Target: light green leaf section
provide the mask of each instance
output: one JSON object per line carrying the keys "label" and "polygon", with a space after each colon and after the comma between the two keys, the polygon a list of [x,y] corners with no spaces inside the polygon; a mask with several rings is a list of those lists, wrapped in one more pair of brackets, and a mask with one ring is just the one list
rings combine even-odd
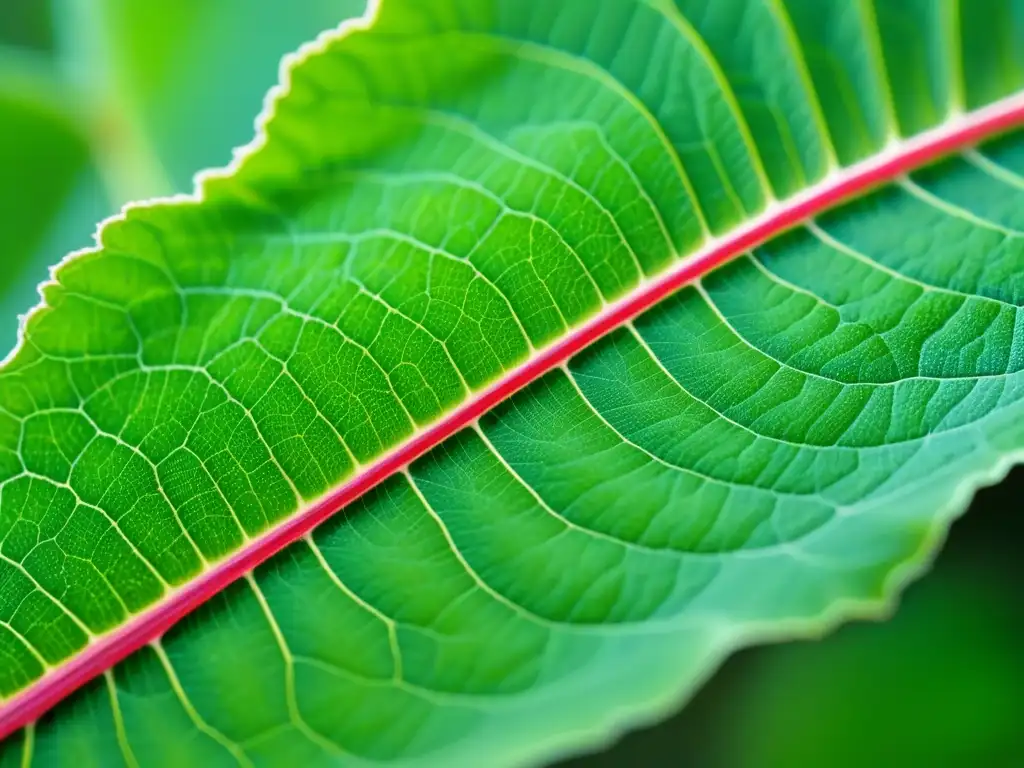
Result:
{"label": "light green leaf section", "polygon": [[[1024,15],[1022,2],[940,3],[899,0],[731,0],[720,2],[385,0],[373,30],[328,40],[297,67],[266,128],[267,141],[230,176],[207,179],[204,201],[139,206],[104,228],[101,249],[62,264],[0,383],[0,691],[8,696],[281,520],[638,284],[764,208],[895,140],[1022,87],[1021,57],[978,53]],[[534,760],[599,740],[676,704],[729,649],[754,639],[820,631],[842,616],[873,611],[926,559],[977,483],[995,481],[1024,446],[1021,314],[1024,286],[1024,136],[1015,134],[901,180],[750,253],[665,302],[542,379],[269,562],[5,746],[0,763],[133,765],[502,764]]]}

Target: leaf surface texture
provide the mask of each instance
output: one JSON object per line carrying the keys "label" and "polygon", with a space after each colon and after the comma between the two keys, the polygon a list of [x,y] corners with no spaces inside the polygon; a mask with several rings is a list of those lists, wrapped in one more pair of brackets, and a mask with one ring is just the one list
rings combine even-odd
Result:
{"label": "leaf surface texture", "polygon": [[[870,157],[1021,89],[1024,3],[820,0],[384,2],[373,28],[326,40],[291,70],[291,90],[277,102],[262,145],[231,174],[206,178],[203,201],[140,206],[103,228],[101,248],[63,263],[0,381],[0,693],[9,698],[236,553],[606,309],[754,217]],[[380,485],[6,744],[3,759],[57,766],[86,754],[102,764],[471,763],[484,753],[503,763],[542,758],[666,710],[732,647],[764,637],[813,632],[848,614],[873,610],[926,558],[978,483],[998,479],[1023,445],[1024,137],[1016,132],[895,181],[744,254],[601,339]]]}

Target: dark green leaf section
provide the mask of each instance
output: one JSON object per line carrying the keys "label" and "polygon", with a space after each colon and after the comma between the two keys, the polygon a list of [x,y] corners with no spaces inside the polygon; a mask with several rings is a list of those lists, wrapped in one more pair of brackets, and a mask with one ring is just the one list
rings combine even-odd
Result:
{"label": "dark green leaf section", "polygon": [[[647,278],[780,199],[899,139],[1016,88],[1022,72],[1011,58],[984,74],[962,68],[981,38],[956,4],[810,2],[637,3],[624,0],[484,3],[385,1],[378,24],[305,58],[267,128],[268,142],[231,176],[207,181],[205,201],[141,207],[104,229],[102,249],[62,265],[15,358],[0,373],[0,685],[9,695],[296,510]],[[996,479],[1021,448],[1024,138],[1017,134],[894,183],[740,258],[555,370],[292,547],[6,746],[5,758],[56,765],[83,753],[103,764],[277,764],[518,761],[587,741],[669,706],[730,648],[769,633],[807,631],[879,603],[926,554],[977,483]]]}

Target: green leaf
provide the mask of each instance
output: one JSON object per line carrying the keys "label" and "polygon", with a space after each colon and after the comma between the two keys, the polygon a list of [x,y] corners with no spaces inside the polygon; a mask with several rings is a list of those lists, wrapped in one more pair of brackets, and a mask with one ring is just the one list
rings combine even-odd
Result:
{"label": "green leaf", "polygon": [[[62,54],[68,69],[101,99],[120,112],[121,130],[141,146],[137,150],[150,153],[148,177],[129,182],[139,196],[190,191],[195,170],[229,161],[229,149],[252,137],[253,118],[268,87],[276,81],[279,58],[325,28],[335,26],[343,19],[356,16],[365,8],[365,0],[303,0],[297,3],[255,2],[248,0],[152,0],[142,3],[131,0],[54,0]],[[126,136],[113,137],[109,151],[123,154]],[[125,160],[124,174],[140,173],[138,158]]]}
{"label": "green leaf", "polygon": [[[15,344],[17,317],[36,299],[35,286],[47,276],[46,267],[61,254],[89,245],[97,222],[130,199],[189,189],[194,170],[226,161],[229,148],[251,137],[252,120],[266,88],[274,82],[280,56],[324,28],[363,9],[361,1],[311,0],[288,9],[269,3],[248,9],[244,0],[213,2],[154,0],[142,4],[117,0],[7,0],[0,9],[0,41],[21,47],[0,49],[0,162],[6,170],[0,184],[0,205],[5,214],[5,257],[0,279],[0,345],[4,353]],[[51,49],[54,21],[57,27],[57,55],[34,54],[22,48]],[[198,135],[190,126],[207,125]]]}
{"label": "green leaf", "polygon": [[75,98],[60,83],[50,62],[40,55],[23,50],[0,47],[0,166],[5,170],[0,182],[0,204],[4,225],[3,268],[0,274],[0,342],[6,351],[16,342],[17,317],[38,297],[34,290],[53,254],[67,252],[82,242],[94,226],[96,219],[109,211],[96,205],[95,174],[90,167],[88,141],[70,111]]}
{"label": "green leaf", "polygon": [[[136,206],[103,227],[100,248],[64,262],[0,377],[0,682],[7,704],[42,700],[94,667],[151,638],[193,603],[285,542],[295,542],[5,746],[10,761],[184,764],[520,763],[591,744],[676,705],[731,648],[761,639],[821,632],[841,618],[875,612],[926,560],[977,484],[998,479],[1024,446],[1019,309],[1024,288],[1024,134],[1014,133],[825,212],[842,197],[1021,117],[1020,4],[820,0],[690,2],[385,0],[372,29],[326,36],[297,63],[258,143],[231,172],[205,177],[201,199]],[[596,339],[661,290],[772,233],[778,236]],[[474,422],[365,494],[367,487],[466,421]],[[532,385],[481,415],[476,411],[532,377]],[[363,495],[300,541],[308,525]],[[565,366],[542,370],[589,341]],[[811,213],[815,222],[779,235]]]}
{"label": "green leaf", "polygon": [[[779,646],[751,665],[745,685],[733,693],[731,726],[745,737],[722,743],[723,763],[748,768],[765,765],[834,765],[841,768],[884,762],[968,765],[988,758],[996,765],[1012,757],[1019,748],[1019,694],[1014,682],[1024,676],[1024,667],[1015,638],[1019,636],[1020,605],[1011,568],[994,568],[990,558],[969,560],[951,579],[935,573],[910,592],[896,617],[886,626],[864,625],[847,627],[824,644]],[[786,691],[786,708],[778,707],[779,691]],[[792,723],[805,723],[812,727],[793,729]]]}
{"label": "green leaf", "polygon": [[52,49],[51,17],[49,3],[32,0],[9,0],[0,9],[0,44],[21,47],[31,50],[46,51]]}

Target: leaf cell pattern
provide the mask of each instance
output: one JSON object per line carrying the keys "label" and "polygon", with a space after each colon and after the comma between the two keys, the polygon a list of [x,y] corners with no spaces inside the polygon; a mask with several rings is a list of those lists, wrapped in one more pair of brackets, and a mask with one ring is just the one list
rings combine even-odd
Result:
{"label": "leaf cell pattern", "polygon": [[[349,477],[614,301],[768,207],[914,135],[1024,86],[1024,2],[776,0],[540,0],[395,2],[384,1],[374,27],[329,42],[298,65],[266,128],[267,142],[231,175],[207,179],[204,201],[141,206],[103,229],[101,248],[63,263],[0,380],[0,694],[9,697]],[[2,747],[0,763],[58,765],[87,757],[102,765],[460,763],[486,752],[510,763],[552,754],[668,708],[732,647],[767,635],[810,631],[878,604],[931,549],[974,485],[1000,476],[1024,443],[1021,313],[1024,290],[1024,134],[1014,133],[912,174],[771,241],[688,287],[545,376],[303,538]]]}

